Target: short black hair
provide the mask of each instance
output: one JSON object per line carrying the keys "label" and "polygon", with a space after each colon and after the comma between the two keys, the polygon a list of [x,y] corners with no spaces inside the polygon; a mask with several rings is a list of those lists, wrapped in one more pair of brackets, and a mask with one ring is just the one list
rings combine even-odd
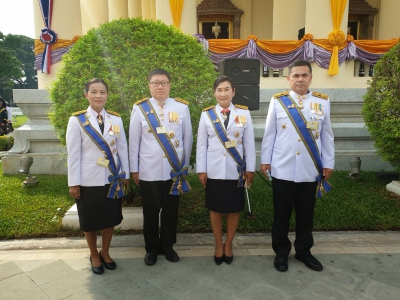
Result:
{"label": "short black hair", "polygon": [[106,88],[107,94],[108,92],[108,87],[107,83],[103,80],[99,78],[94,78],[92,79],[85,84],[84,92],[87,93],[88,93],[89,89],[91,84],[98,83],[102,83]]}
{"label": "short black hair", "polygon": [[220,75],[214,82],[214,92],[221,83],[227,81],[230,83],[232,90],[236,89],[235,88],[233,81],[229,76],[224,75]]}
{"label": "short black hair", "polygon": [[291,74],[292,68],[300,66],[308,66],[310,71],[310,74],[312,74],[312,69],[311,64],[307,61],[301,60],[297,60],[299,61],[296,61],[290,65],[289,65],[288,69],[289,71],[289,75]]}
{"label": "short black hair", "polygon": [[168,79],[169,82],[170,80],[170,74],[165,70],[160,68],[156,68],[156,69],[151,70],[148,76],[148,82],[150,82],[153,76],[158,75],[165,75]]}

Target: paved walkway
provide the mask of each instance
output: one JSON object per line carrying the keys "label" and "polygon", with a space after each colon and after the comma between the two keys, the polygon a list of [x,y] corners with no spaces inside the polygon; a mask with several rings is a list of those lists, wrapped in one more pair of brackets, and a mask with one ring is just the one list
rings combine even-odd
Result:
{"label": "paved walkway", "polygon": [[119,266],[113,271],[105,270],[104,274],[96,275],[91,272],[85,240],[81,238],[64,238],[0,241],[0,299],[80,299],[164,299],[291,299],[295,300],[354,299],[360,300],[375,299],[400,299],[400,232],[323,232],[315,234],[314,254],[324,265],[323,272],[315,272],[307,268],[301,263],[294,259],[293,254],[289,257],[289,270],[284,273],[277,272],[273,267],[274,254],[271,249],[270,234],[259,234],[237,235],[235,239],[233,264],[216,266],[213,260],[213,236],[209,234],[183,234],[178,236],[178,242],[175,248],[182,260],[172,264],[160,255],[157,264],[153,266],[146,266],[143,261],[144,253],[142,235],[115,236],[112,245],[111,254]]}

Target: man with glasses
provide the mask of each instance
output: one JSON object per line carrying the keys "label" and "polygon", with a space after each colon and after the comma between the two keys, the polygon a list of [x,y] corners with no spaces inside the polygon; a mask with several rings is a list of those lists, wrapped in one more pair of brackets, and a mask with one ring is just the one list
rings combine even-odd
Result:
{"label": "man with glasses", "polygon": [[[178,213],[179,195],[190,190],[185,178],[189,163],[193,140],[190,116],[187,101],[176,98],[169,98],[170,86],[170,76],[168,72],[162,69],[154,69],[149,74],[148,79],[150,92],[152,97],[143,99],[136,102],[132,111],[129,132],[129,152],[131,172],[134,183],[140,186],[140,190],[143,207],[143,230],[145,242],[146,255],[144,259],[146,265],[154,265],[157,261],[157,253],[163,253],[168,261],[175,262],[179,260],[178,254],[173,250],[173,246],[176,242],[176,233]],[[159,231],[159,220],[162,222]]]}

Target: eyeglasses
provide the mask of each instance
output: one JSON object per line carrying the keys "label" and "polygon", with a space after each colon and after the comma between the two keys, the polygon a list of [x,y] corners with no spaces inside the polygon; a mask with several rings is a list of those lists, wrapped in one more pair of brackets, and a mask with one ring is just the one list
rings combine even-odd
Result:
{"label": "eyeglasses", "polygon": [[162,87],[166,87],[169,83],[167,80],[166,82],[164,81],[162,82],[150,82],[150,85],[153,87],[158,87],[160,84]]}

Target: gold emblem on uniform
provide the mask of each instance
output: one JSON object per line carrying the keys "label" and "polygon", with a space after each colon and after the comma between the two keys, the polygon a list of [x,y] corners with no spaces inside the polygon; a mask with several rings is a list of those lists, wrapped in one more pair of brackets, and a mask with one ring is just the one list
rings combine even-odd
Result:
{"label": "gold emblem on uniform", "polygon": [[150,113],[154,114],[154,110],[152,109],[151,108]]}
{"label": "gold emblem on uniform", "polygon": [[179,113],[177,112],[169,112],[168,115],[169,122],[175,124],[179,124]]}
{"label": "gold emblem on uniform", "polygon": [[114,141],[116,140],[112,140],[110,143],[111,146],[114,146],[116,142]]}
{"label": "gold emblem on uniform", "polygon": [[89,125],[89,121],[87,120],[82,124],[85,126]]}
{"label": "gold emblem on uniform", "polygon": [[151,128],[148,128],[148,132],[151,133],[152,132]]}
{"label": "gold emblem on uniform", "polygon": [[286,128],[286,124],[284,122],[282,125],[283,130],[284,129]]}
{"label": "gold emblem on uniform", "polygon": [[316,138],[319,138],[320,134],[318,131],[315,133]]}
{"label": "gold emblem on uniform", "polygon": [[175,137],[175,134],[173,130],[170,130],[168,134],[168,136],[171,140],[172,139]]}
{"label": "gold emblem on uniform", "polygon": [[113,153],[114,155],[117,151],[116,148],[113,148],[112,154]]}
{"label": "gold emblem on uniform", "polygon": [[239,145],[243,144],[242,143],[242,139],[239,139],[238,142]]}
{"label": "gold emblem on uniform", "polygon": [[178,148],[180,144],[179,140],[175,140],[174,143],[175,147]]}
{"label": "gold emblem on uniform", "polygon": [[240,134],[238,131],[237,132],[236,131],[234,135],[236,139],[237,138],[238,138]]}

